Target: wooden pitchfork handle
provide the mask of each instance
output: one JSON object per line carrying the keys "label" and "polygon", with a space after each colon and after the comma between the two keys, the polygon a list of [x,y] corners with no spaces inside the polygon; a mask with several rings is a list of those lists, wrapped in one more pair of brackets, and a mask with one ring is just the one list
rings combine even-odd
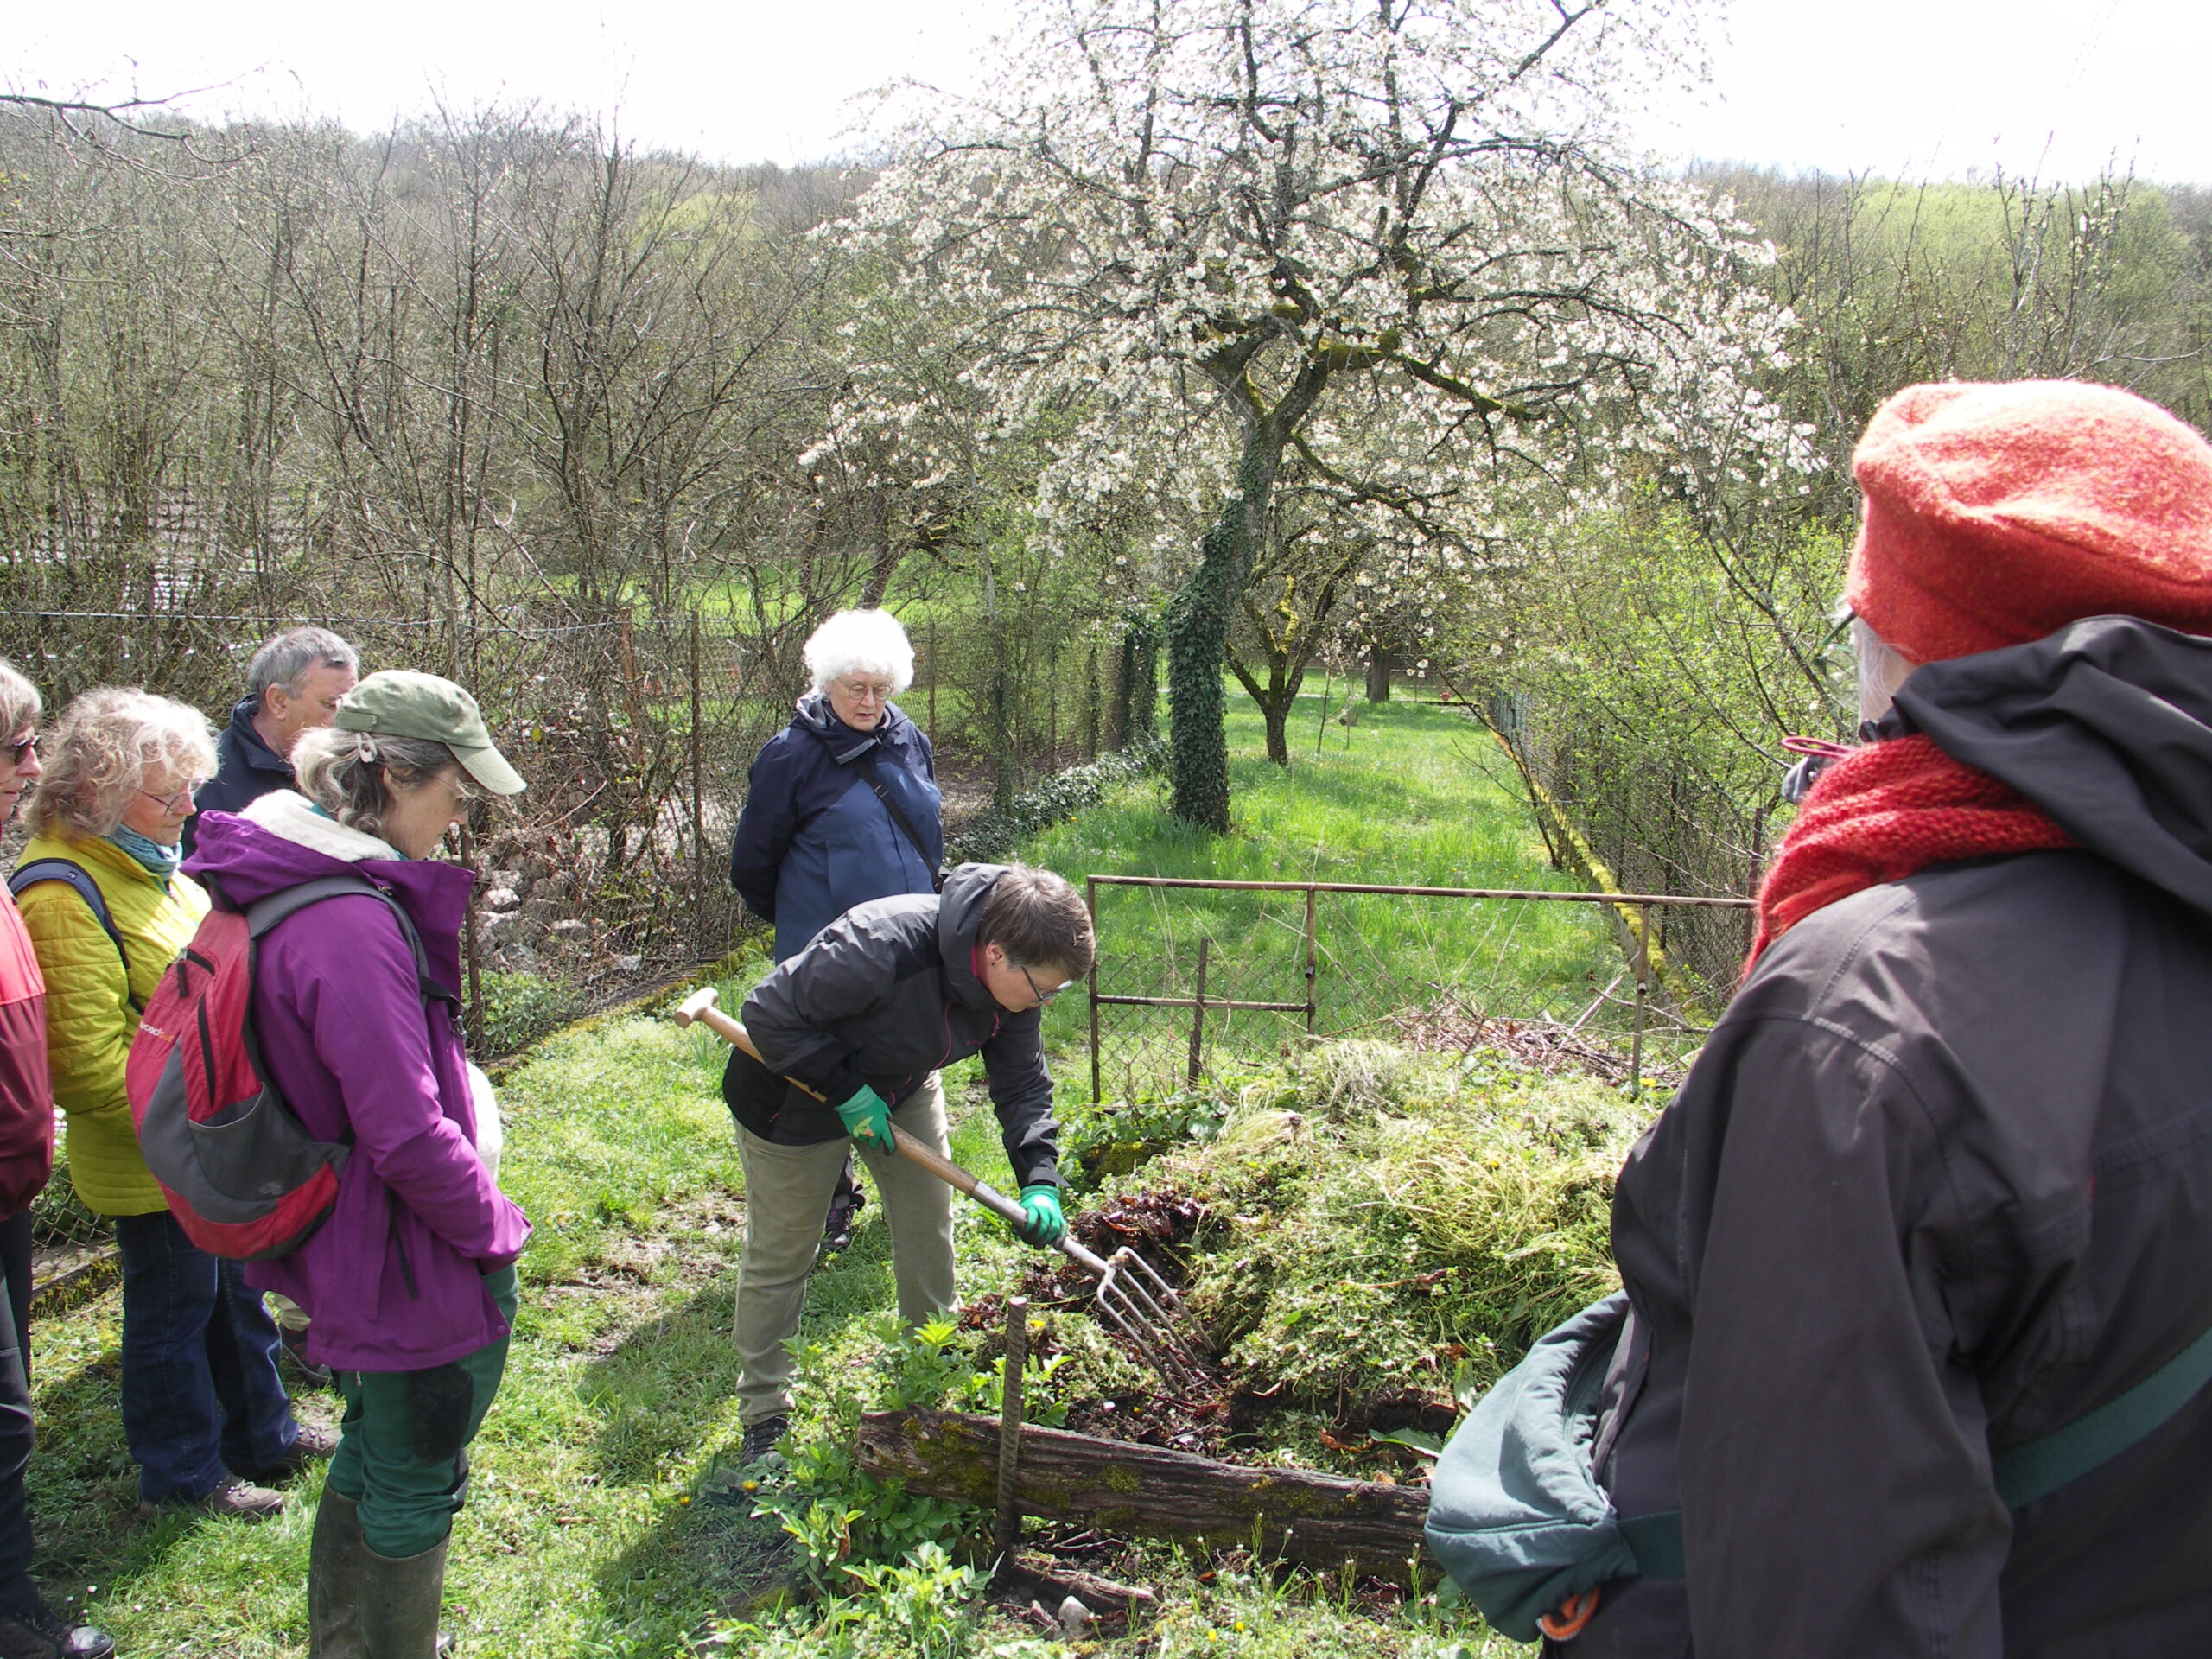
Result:
{"label": "wooden pitchfork handle", "polygon": [[[1030,1223],[1027,1213],[1017,1200],[1008,1198],[956,1163],[937,1153],[893,1122],[889,1125],[895,1147],[899,1153],[1025,1233]],[[672,1014],[679,1028],[702,1023],[734,1047],[766,1066],[766,1063],[743,1025],[718,1007],[718,994],[711,985],[691,994]],[[1058,1247],[1094,1275],[1104,1277],[1109,1263],[1075,1241],[1071,1235],[1065,1233]],[[827,1105],[826,1097],[804,1084],[787,1077],[782,1080]]]}

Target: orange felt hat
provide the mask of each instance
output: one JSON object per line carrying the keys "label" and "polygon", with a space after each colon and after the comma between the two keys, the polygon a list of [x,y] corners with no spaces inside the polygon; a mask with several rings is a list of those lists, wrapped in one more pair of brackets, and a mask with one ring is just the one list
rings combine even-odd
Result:
{"label": "orange felt hat", "polygon": [[1878,635],[1914,662],[1933,661],[2032,641],[2085,616],[2124,613],[2195,633],[2212,633],[2212,447],[2192,428],[2140,397],[2113,387],[2068,382],[1917,385],[1895,394],[1878,410],[1853,456],[1865,512],[1847,571],[1846,601]]}

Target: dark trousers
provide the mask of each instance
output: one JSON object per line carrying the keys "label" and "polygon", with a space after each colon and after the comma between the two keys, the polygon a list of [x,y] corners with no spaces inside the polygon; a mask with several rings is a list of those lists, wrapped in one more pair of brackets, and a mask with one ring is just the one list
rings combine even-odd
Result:
{"label": "dark trousers", "polygon": [[0,1223],[0,1297],[5,1297],[6,1317],[0,1319],[0,1616],[27,1613],[39,1606],[38,1596],[29,1574],[34,1544],[24,1481],[34,1441],[33,1414],[28,1380],[28,1313],[31,1264],[30,1219],[28,1211]]}
{"label": "dark trousers", "polygon": [[122,1407],[127,1444],[141,1471],[140,1496],[150,1503],[193,1501],[221,1484],[226,1471],[246,1474],[276,1466],[289,1450],[297,1431],[276,1369],[279,1338],[257,1293],[245,1284],[240,1264],[213,1256],[193,1245],[168,1211],[115,1221],[123,1263]]}
{"label": "dark trousers", "polygon": [[[417,1556],[445,1539],[465,1497],[468,1470],[467,1449],[498,1392],[510,1344],[505,1337],[445,1365],[405,1371],[340,1371],[337,1376],[346,1404],[340,1445],[330,1464],[327,1485],[359,1503],[359,1523],[371,1549],[390,1559]],[[512,1266],[486,1276],[485,1287],[512,1325],[517,1308],[517,1274]]]}
{"label": "dark trousers", "polygon": [[27,1377],[31,1363],[30,1308],[33,1294],[33,1222],[29,1208],[0,1222],[0,1276],[3,1276],[18,1349]]}

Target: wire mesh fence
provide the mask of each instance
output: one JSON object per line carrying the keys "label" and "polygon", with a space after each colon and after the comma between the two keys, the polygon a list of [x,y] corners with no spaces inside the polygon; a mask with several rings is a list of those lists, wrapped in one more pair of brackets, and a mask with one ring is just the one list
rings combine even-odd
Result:
{"label": "wire mesh fence", "polygon": [[1499,1048],[1547,1063],[1567,1060],[1633,1087],[1677,1071],[1701,1042],[1726,994],[1669,954],[1668,931],[1694,917],[1699,938],[1731,925],[1748,941],[1749,900],[1732,898],[1421,887],[1325,882],[1255,882],[1093,875],[1087,890],[1100,948],[1089,992],[1090,1085],[1094,1101],[1154,1097],[1264,1060],[1303,1040],[1365,1036],[1438,1049]]}

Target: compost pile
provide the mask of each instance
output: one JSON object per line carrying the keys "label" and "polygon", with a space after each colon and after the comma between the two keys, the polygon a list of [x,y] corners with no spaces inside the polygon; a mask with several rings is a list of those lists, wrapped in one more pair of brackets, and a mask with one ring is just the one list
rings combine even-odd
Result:
{"label": "compost pile", "polygon": [[[1321,1049],[1267,1096],[1248,1089],[1214,1139],[1172,1146],[1103,1185],[1071,1220],[1079,1241],[1103,1255],[1129,1245],[1174,1285],[1215,1348],[1201,1385],[1177,1389],[1135,1363],[1095,1363],[1103,1340],[1087,1326],[1094,1282],[1065,1258],[1033,1261],[1020,1286],[1035,1309],[1054,1312],[1039,1351],[1071,1355],[1057,1379],[1070,1430],[1247,1464],[1287,1465],[1370,1480],[1422,1482],[1432,1451],[1471,1395],[1515,1361],[1538,1333],[1614,1286],[1607,1236],[1612,1175],[1650,1109],[1602,1083],[1485,1050],[1478,1070],[1459,1059],[1369,1043]],[[1003,1303],[991,1295],[968,1309],[986,1357],[995,1357]]]}

